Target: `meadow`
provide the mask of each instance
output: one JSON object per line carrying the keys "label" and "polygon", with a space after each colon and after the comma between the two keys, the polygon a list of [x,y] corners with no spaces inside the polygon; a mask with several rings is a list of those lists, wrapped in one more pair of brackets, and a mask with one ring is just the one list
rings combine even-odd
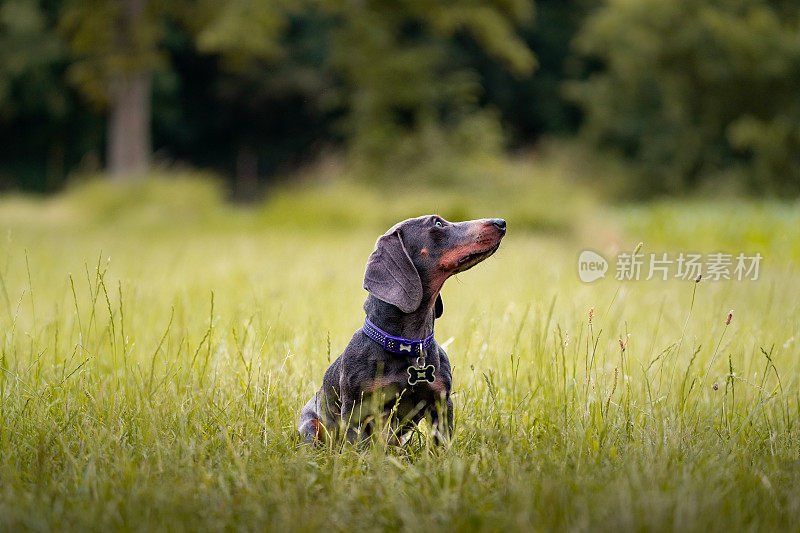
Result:
{"label": "meadow", "polygon": [[[525,160],[512,169],[465,188],[372,188],[342,179],[310,180],[272,191],[263,203],[244,207],[227,203],[212,178],[163,172],[138,185],[115,187],[98,178],[77,184],[53,198],[6,195],[0,205],[0,530],[297,530],[301,531],[560,530],[798,530],[800,513],[800,303],[800,204],[788,201],[711,198],[621,203],[595,194],[591,183],[573,177],[583,170]],[[508,219],[508,234],[497,255],[444,285],[444,315],[435,326],[454,366],[455,437],[449,447],[433,447],[423,427],[403,450],[378,442],[366,450],[298,448],[294,431],[298,410],[319,387],[323,373],[363,321],[362,269],[378,235],[400,219],[433,212],[453,220],[499,216]],[[642,242],[641,252],[761,253],[764,258],[757,281],[615,281],[613,270],[594,284],[579,281],[576,258],[586,248],[610,257]]]}

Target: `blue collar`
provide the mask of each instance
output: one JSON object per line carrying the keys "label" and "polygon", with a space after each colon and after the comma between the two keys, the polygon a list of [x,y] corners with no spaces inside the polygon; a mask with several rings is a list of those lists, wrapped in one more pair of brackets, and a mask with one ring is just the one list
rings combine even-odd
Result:
{"label": "blue collar", "polygon": [[369,320],[366,316],[362,331],[370,338],[382,346],[387,351],[397,354],[405,354],[418,356],[422,356],[424,352],[431,344],[434,337],[433,333],[424,339],[418,340],[414,340],[391,335],[379,328]]}

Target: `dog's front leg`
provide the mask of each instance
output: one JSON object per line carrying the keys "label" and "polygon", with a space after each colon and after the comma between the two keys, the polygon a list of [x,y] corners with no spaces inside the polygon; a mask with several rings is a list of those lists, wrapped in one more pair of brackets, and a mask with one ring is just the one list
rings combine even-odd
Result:
{"label": "dog's front leg", "polygon": [[438,445],[447,444],[451,439],[454,431],[453,416],[454,411],[452,401],[448,395],[446,399],[440,401],[434,406],[430,408],[431,431],[434,442]]}
{"label": "dog's front leg", "polygon": [[348,443],[353,444],[359,443],[363,437],[361,433],[362,413],[361,412],[362,408],[361,401],[347,394],[343,394],[341,408],[340,430]]}

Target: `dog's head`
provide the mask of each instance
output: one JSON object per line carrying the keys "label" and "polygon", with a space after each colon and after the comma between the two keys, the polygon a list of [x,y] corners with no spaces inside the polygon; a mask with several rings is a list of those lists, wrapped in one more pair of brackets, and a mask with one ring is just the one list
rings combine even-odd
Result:
{"label": "dog's head", "polygon": [[436,316],[441,316],[442,304],[438,294],[444,282],[449,276],[468,269],[487,258],[497,250],[506,231],[506,222],[502,219],[485,219],[453,223],[435,215],[431,215],[406,220],[393,227],[377,240],[374,250],[368,259],[364,279],[364,288],[377,298],[397,307],[405,313],[415,312],[422,305],[429,305],[432,298],[436,295]]}

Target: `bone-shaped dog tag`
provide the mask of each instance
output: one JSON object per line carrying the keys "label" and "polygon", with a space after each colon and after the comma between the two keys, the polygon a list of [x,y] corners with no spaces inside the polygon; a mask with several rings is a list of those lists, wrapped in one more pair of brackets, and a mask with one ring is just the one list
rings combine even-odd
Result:
{"label": "bone-shaped dog tag", "polygon": [[418,368],[414,366],[410,366],[406,369],[409,375],[408,382],[412,386],[421,381],[432,383],[436,380],[434,375],[435,369],[433,365],[428,365],[423,368]]}

